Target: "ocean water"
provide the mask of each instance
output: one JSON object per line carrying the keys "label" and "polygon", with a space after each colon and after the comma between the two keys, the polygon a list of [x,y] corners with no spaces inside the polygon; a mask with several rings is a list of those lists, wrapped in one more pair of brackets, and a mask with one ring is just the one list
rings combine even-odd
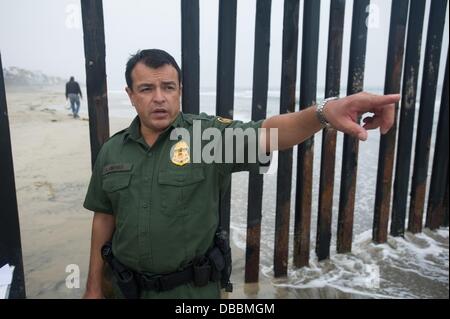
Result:
{"label": "ocean water", "polygon": [[[297,148],[293,151],[293,175],[292,179],[288,277],[281,282],[273,279],[273,257],[275,230],[276,190],[276,173],[266,175],[264,179],[263,207],[261,229],[261,271],[276,287],[285,287],[290,289],[331,288],[363,298],[448,298],[448,264],[449,256],[448,252],[449,232],[447,227],[436,232],[426,231],[415,236],[408,233],[404,238],[389,238],[388,244],[376,245],[371,242],[380,135],[378,131],[370,131],[368,140],[360,143],[359,148],[352,254],[336,254],[336,238],[340,180],[342,161],[343,135],[339,132],[337,142],[333,205],[331,256],[330,261],[318,262],[314,252],[316,234],[319,190],[320,159],[322,136],[320,131],[314,138],[314,151],[312,204],[310,266],[300,269],[294,269],[292,265],[293,239],[293,230],[295,199]],[[232,186],[231,223],[233,241],[245,252],[248,186],[248,173],[237,173],[233,175]],[[246,120],[251,119],[251,91],[244,91],[235,98],[235,118]],[[279,110],[279,97],[275,90],[269,93],[268,116],[278,114]],[[434,123],[431,147],[428,184],[431,177],[432,161],[440,101],[436,100]],[[382,94],[382,90],[371,90],[372,93]],[[272,165],[277,168],[275,155]],[[416,124],[418,116],[416,112]]]}
{"label": "ocean water", "polygon": [[[320,156],[322,137],[321,131],[314,136],[313,195],[312,205],[310,266],[295,270],[292,265],[294,208],[295,198],[297,147],[294,147],[293,158],[294,164],[292,178],[288,277],[280,281],[273,278],[273,256],[275,229],[276,181],[277,153],[273,156],[271,173],[265,175],[261,232],[261,248],[260,269],[263,276],[275,286],[293,290],[331,288],[362,298],[449,298],[449,228],[442,228],[437,231],[426,230],[419,235],[406,234],[404,238],[390,238],[386,244],[374,245],[371,240],[380,135],[377,131],[370,131],[368,140],[360,143],[359,149],[352,252],[348,254],[336,254],[337,216],[338,212],[343,134],[338,134],[337,142],[333,206],[331,256],[329,260],[318,262],[314,252],[316,233],[318,203]],[[233,173],[232,186],[231,217],[231,235],[234,245],[245,251],[247,216],[248,172]],[[110,117],[134,118],[135,113],[124,91],[108,91],[109,113]],[[252,90],[247,89],[237,89],[235,93],[234,113],[229,116],[245,122],[251,119]],[[200,111],[215,115],[215,90],[204,89],[201,93]],[[434,123],[431,143],[428,182],[430,182],[436,130],[440,103],[440,90],[438,90],[434,113]],[[268,95],[267,116],[271,116],[279,113],[279,90],[271,89]],[[87,111],[85,103],[81,109],[80,114],[87,117]],[[381,89],[367,90],[372,93],[383,94]],[[418,116],[419,102],[416,106],[416,130]],[[323,98],[323,90],[318,92],[318,98]],[[345,97],[345,89],[341,95]]]}

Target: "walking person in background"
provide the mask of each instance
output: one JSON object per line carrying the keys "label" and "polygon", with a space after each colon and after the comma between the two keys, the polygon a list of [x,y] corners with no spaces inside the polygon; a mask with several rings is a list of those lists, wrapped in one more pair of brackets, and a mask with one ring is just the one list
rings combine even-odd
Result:
{"label": "walking person in background", "polygon": [[69,82],[66,83],[66,87],[65,92],[66,100],[70,98],[70,105],[73,115],[74,118],[79,118],[78,114],[80,106],[80,98],[82,98],[82,93],[78,82],[75,81],[73,76],[71,76]]}

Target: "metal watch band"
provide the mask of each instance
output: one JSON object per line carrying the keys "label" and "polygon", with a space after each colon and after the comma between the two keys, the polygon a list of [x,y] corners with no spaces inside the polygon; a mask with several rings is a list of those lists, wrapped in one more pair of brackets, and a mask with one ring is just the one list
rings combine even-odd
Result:
{"label": "metal watch band", "polygon": [[324,99],[322,102],[317,105],[316,110],[316,114],[319,121],[324,127],[330,127],[330,124],[324,115],[324,108],[329,101],[336,100],[339,98],[337,97],[331,97]]}

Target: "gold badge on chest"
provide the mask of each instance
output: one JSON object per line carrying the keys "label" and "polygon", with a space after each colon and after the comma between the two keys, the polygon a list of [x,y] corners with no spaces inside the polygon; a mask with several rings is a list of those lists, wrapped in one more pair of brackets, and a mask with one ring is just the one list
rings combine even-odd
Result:
{"label": "gold badge on chest", "polygon": [[182,140],[178,142],[172,147],[171,158],[172,163],[178,166],[182,166],[190,162],[189,146],[186,141]]}
{"label": "gold badge on chest", "polygon": [[226,118],[222,117],[218,116],[220,117],[217,117],[217,120],[221,123],[225,124],[229,124],[233,122],[233,120]]}

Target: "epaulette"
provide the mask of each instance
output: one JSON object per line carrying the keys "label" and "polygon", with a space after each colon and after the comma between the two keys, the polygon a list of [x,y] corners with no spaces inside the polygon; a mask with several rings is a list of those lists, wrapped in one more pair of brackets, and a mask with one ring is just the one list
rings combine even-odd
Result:
{"label": "epaulette", "polygon": [[193,120],[204,120],[208,121],[212,120],[214,117],[203,112],[199,114],[183,113],[183,118],[187,121],[192,124]]}
{"label": "epaulette", "polygon": [[183,114],[186,121],[187,121],[192,124],[193,120],[200,120],[209,121],[211,124],[213,126],[218,124],[220,128],[221,127],[225,127],[231,124],[234,120],[226,118],[219,116],[213,115],[209,115],[205,113],[201,113],[199,114]]}
{"label": "epaulette", "polygon": [[105,140],[105,143],[113,138],[118,135],[125,133],[125,131],[129,128],[124,128],[126,129],[123,129],[117,132]]}

